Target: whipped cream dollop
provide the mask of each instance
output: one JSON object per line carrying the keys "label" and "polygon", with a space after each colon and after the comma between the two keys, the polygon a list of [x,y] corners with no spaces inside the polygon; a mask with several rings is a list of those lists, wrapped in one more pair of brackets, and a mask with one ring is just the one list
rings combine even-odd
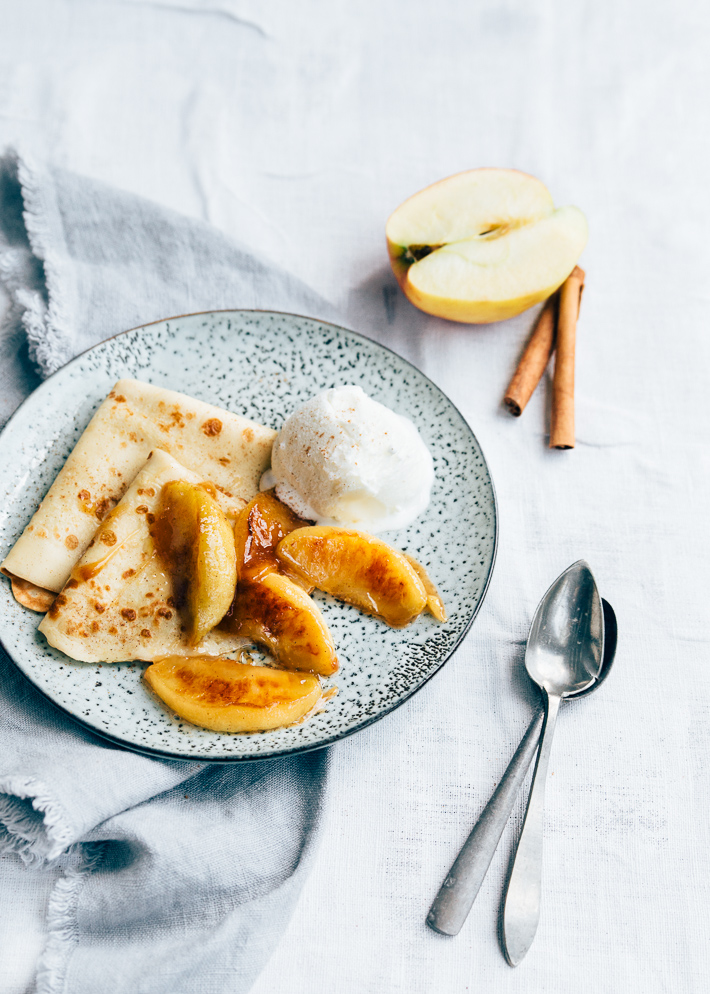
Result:
{"label": "whipped cream dollop", "polygon": [[261,490],[275,487],[277,496],[297,514],[320,525],[334,525],[375,532],[406,527],[427,507],[434,478],[433,460],[413,422],[369,397],[359,386],[347,385],[327,390],[308,401],[286,420],[273,445],[271,469],[261,479]]}

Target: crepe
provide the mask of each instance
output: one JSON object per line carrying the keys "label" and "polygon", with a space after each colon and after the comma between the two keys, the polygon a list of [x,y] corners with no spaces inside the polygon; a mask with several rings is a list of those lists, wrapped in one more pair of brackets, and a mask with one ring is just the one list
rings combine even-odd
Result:
{"label": "crepe", "polygon": [[258,491],[260,477],[269,464],[274,431],[230,412],[160,387],[127,379],[118,381],[89,424],[38,509],[1,566],[3,572],[49,591],[60,591],[95,534],[98,525],[116,505],[153,449],[160,448],[239,503],[250,500]]}
{"label": "crepe", "polygon": [[[150,531],[160,501],[162,485],[174,479],[196,484],[203,482],[203,477],[188,470],[162,450],[154,450],[119,503],[101,522],[89,547],[39,626],[50,644],[76,660],[90,662],[113,662],[136,659],[149,660],[171,655],[216,654],[228,652],[248,643],[244,638],[213,630],[195,647],[191,646],[184,630],[185,620],[175,606],[173,580],[157,553]],[[231,499],[217,491],[216,498],[227,515],[233,510]]]}

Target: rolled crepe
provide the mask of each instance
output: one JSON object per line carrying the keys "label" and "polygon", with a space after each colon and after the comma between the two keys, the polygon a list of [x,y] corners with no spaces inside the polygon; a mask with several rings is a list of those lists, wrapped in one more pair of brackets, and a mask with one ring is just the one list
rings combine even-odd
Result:
{"label": "rolled crepe", "polygon": [[[171,655],[216,654],[228,652],[247,644],[247,639],[214,629],[196,647],[191,646],[184,630],[185,621],[174,602],[173,580],[157,553],[150,530],[164,484],[172,480],[201,483],[203,478],[184,467],[164,451],[154,450],[119,503],[100,524],[88,549],[73,569],[71,577],[38,627],[51,645],[78,661],[109,663],[128,660],[150,660]],[[230,498],[217,492],[217,499],[225,513],[230,513]]]}
{"label": "rolled crepe", "polygon": [[127,379],[118,381],[88,425],[38,509],[1,566],[3,571],[52,592],[61,590],[95,533],[98,525],[121,498],[153,449],[160,448],[205,480],[209,480],[228,497],[241,502],[250,500],[258,491],[260,476],[268,466],[275,432],[245,418],[161,387]]}

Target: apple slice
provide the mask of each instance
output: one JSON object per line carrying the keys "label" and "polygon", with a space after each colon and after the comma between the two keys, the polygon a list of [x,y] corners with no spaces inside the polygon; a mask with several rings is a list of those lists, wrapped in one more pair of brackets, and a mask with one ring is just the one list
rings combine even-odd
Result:
{"label": "apple slice", "polygon": [[308,714],[321,697],[320,681],[314,676],[241,663],[217,657],[201,656],[186,657],[174,656],[156,660],[144,673],[144,679],[161,700],[176,714],[195,725],[221,732],[251,732],[262,731],[294,723]]}
{"label": "apple slice", "polygon": [[422,582],[427,597],[426,608],[433,617],[438,621],[444,623],[448,620],[446,609],[443,600],[436,587],[431,580],[423,566],[417,560],[405,553],[403,554],[415,571]]}
{"label": "apple slice", "polygon": [[256,581],[269,573],[279,571],[279,565],[275,552],[276,547],[281,539],[290,532],[307,524],[278,499],[273,490],[259,493],[242,509],[237,518],[234,529],[239,581],[249,580]]}
{"label": "apple slice", "polygon": [[271,572],[263,575],[257,580],[240,580],[230,612],[223,622],[225,629],[234,634],[241,635],[267,648],[281,665],[289,669],[302,670],[329,676],[339,668],[331,634],[318,606],[298,584],[280,573]]}
{"label": "apple slice", "polygon": [[291,573],[302,577],[317,588],[380,618],[392,627],[404,627],[415,619],[427,606],[428,595],[420,576],[407,557],[381,540],[362,532],[346,530],[330,526],[310,526],[295,530],[281,540],[277,548],[277,555],[284,568]]}
{"label": "apple slice", "polygon": [[219,505],[209,492],[210,485],[195,485],[182,481],[170,481],[163,486],[160,507],[151,531],[157,549],[172,574],[179,606],[185,608],[188,634],[191,644],[196,647],[203,637],[224,617],[232,602],[237,580],[237,569],[234,534]]}
{"label": "apple slice", "polygon": [[555,208],[548,190],[539,180],[516,170],[476,169],[450,177],[423,190],[408,199],[390,216],[385,230],[392,268],[406,297],[421,310],[436,316],[467,323],[485,323],[510,318],[550,296],[571,273],[589,237],[586,220],[578,207]]}

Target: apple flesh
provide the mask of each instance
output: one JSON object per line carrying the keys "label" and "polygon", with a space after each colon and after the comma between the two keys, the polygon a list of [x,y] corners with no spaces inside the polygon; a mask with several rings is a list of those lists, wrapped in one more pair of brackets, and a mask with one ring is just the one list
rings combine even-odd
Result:
{"label": "apple flesh", "polygon": [[220,732],[257,732],[292,724],[306,716],[320,700],[321,690],[318,678],[308,674],[298,674],[271,668],[241,663],[219,657],[199,656],[187,657],[173,656],[156,660],[144,673],[145,681],[170,710],[195,725]]}
{"label": "apple flesh", "polygon": [[368,613],[379,617],[392,627],[404,627],[413,621],[427,606],[427,592],[418,572],[407,557],[380,540],[365,533],[328,526],[310,526],[295,530],[281,540],[275,552],[285,569],[321,590]]}
{"label": "apple flesh", "polygon": [[393,270],[406,297],[421,310],[436,316],[467,323],[485,323],[510,318],[550,296],[571,273],[589,237],[586,220],[580,209],[571,206],[555,209],[549,190],[538,180],[517,170],[477,169],[453,176],[427,188],[405,201],[391,216],[386,227],[387,244]]}
{"label": "apple flesh", "polygon": [[251,640],[268,649],[282,667],[330,676],[339,668],[331,634],[318,606],[299,585],[288,577],[272,571],[255,580],[240,580],[230,613],[223,623],[226,630]]}
{"label": "apple flesh", "polygon": [[177,480],[166,483],[163,487],[158,513],[151,531],[157,550],[173,575],[177,598],[186,611],[187,631],[191,645],[197,646],[204,636],[224,617],[232,602],[237,580],[237,569],[234,534],[219,505],[204,486]]}

